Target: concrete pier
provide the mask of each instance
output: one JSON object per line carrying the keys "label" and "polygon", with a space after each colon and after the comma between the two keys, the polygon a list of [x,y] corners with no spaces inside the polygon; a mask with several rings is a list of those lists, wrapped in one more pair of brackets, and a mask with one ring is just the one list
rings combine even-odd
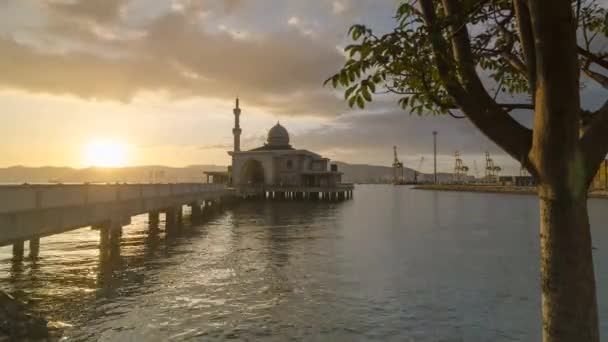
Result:
{"label": "concrete pier", "polygon": [[[101,185],[86,184],[64,185],[20,185],[0,186],[0,246],[13,245],[15,259],[22,259],[24,241],[30,240],[30,249],[37,255],[40,247],[39,238],[89,226],[100,230],[100,241],[110,240],[108,222],[117,221],[123,226],[129,224],[132,216],[143,214],[149,214],[149,221],[153,228],[159,221],[159,213],[167,208],[215,200],[227,196],[233,196],[234,191],[221,184],[115,184]],[[182,218],[176,214],[176,224]]]}
{"label": "concrete pier", "polygon": [[165,233],[167,234],[171,234],[177,230],[177,209],[174,207],[170,207],[166,209],[165,210]]}
{"label": "concrete pier", "polygon": [[34,260],[38,258],[39,257],[40,245],[40,239],[41,238],[37,237],[29,240],[29,255],[30,259]]}
{"label": "concrete pier", "polygon": [[195,223],[200,221],[202,217],[202,211],[200,203],[196,202],[192,202],[194,203],[190,203],[189,205],[191,209],[191,222]]}
{"label": "concrete pier", "polygon": [[319,200],[334,201],[351,199],[354,188],[354,184],[335,184],[337,185],[320,186],[316,187],[300,186],[250,186],[239,186],[237,189],[237,195],[247,198],[258,198],[276,200]]}
{"label": "concrete pier", "polygon": [[22,240],[18,240],[20,241],[15,241],[13,244],[13,260],[17,260],[18,261],[23,259],[24,255],[24,241]]}
{"label": "concrete pier", "polygon": [[158,225],[158,224],[160,221],[160,211],[156,210],[155,210],[148,213],[148,221],[150,225]]}

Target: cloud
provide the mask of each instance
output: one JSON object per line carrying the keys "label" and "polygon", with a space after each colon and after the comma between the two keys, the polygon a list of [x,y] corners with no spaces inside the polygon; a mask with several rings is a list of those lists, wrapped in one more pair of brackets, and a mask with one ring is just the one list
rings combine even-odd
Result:
{"label": "cloud", "polygon": [[[433,150],[432,131],[438,131],[438,153],[441,157],[442,169],[449,171],[453,164],[453,155],[456,150],[463,154],[466,163],[472,164],[472,159],[478,159],[480,164],[484,152],[489,151],[492,155],[504,154],[499,148],[482,134],[467,119],[455,119],[448,116],[420,116],[412,115],[396,110],[374,114],[368,113],[356,115],[343,116],[320,128],[310,130],[293,135],[292,140],[295,147],[314,150],[335,159],[353,162],[364,162],[385,165],[392,164],[392,145],[398,146],[400,156],[406,164],[412,168],[423,155],[428,159]],[[517,162],[507,157],[496,160],[508,164],[505,168],[511,171],[519,167]]]}
{"label": "cloud", "polygon": [[232,149],[233,145],[231,144],[212,144],[208,145],[204,145],[199,147],[199,149],[204,150],[224,150],[226,151]]}
{"label": "cloud", "polygon": [[297,26],[300,24],[300,20],[299,17],[295,16],[293,16],[288,19],[288,25]]}
{"label": "cloud", "polygon": [[81,1],[46,0],[45,3],[50,10],[69,17],[77,16],[100,22],[109,22],[118,20],[120,18],[122,11],[126,6],[128,1],[126,0]]}
{"label": "cloud", "polygon": [[[189,97],[232,98],[238,93],[250,104],[266,108],[271,112],[299,115],[336,116],[336,110],[344,109],[343,101],[322,87],[323,80],[340,66],[343,59],[333,43],[304,35],[297,31],[272,31],[254,39],[246,32],[220,25],[217,33],[199,28],[196,18],[182,11],[165,13],[126,35],[124,26],[112,25],[95,27],[93,23],[77,21],[53,21],[53,25],[38,31],[29,31],[30,40],[26,41],[0,35],[0,51],[3,56],[0,67],[3,76],[0,80],[0,87],[55,94],[70,94],[82,97],[128,101],[141,91],[161,91],[175,97]],[[94,12],[98,5],[51,4],[64,12],[73,12],[83,16],[109,20],[119,7],[120,1],[113,1],[112,10],[105,9],[99,13]],[[61,45],[67,36],[71,41],[58,53],[44,49],[50,45]],[[49,28],[57,30],[53,32],[41,32]],[[113,34],[121,38],[112,40]]]}
{"label": "cloud", "polygon": [[[465,156],[478,155],[486,151],[501,153],[499,149],[468,122],[447,117],[415,117],[398,110],[394,96],[379,97],[363,111],[349,111],[340,93],[322,87],[322,81],[339,69],[345,58],[336,46],[344,46],[348,27],[354,23],[364,23],[383,32],[395,26],[392,18],[397,0],[325,0],[321,1],[275,0],[27,0],[4,0],[16,7],[28,7],[12,12],[21,15],[29,9],[29,16],[6,19],[0,16],[0,89],[16,89],[31,93],[66,94],[82,98],[129,102],[141,94],[157,97],[172,106],[177,103],[174,99],[195,98],[231,100],[238,94],[242,99],[245,113],[267,113],[283,116],[316,116],[328,125],[319,128],[293,132],[295,146],[316,150],[342,160],[391,164],[391,146],[397,144],[406,160],[417,160],[420,154],[431,153],[430,131],[439,130],[440,152],[449,164],[454,150],[460,150]],[[595,108],[602,102],[606,91],[591,84],[585,91],[583,101],[587,107]],[[200,147],[214,153],[232,144],[230,134],[225,141]],[[265,138],[260,136],[243,137],[244,144],[259,145]],[[529,124],[531,118],[523,118]]]}
{"label": "cloud", "polygon": [[348,5],[347,1],[343,0],[336,0],[332,2],[332,10],[334,14],[341,14],[345,12],[349,9],[349,5]]}

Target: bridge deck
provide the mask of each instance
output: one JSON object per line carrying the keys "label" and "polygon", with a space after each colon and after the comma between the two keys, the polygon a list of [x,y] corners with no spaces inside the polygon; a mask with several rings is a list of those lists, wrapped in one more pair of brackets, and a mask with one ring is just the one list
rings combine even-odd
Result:
{"label": "bridge deck", "polygon": [[30,185],[0,186],[0,246],[10,244],[15,241],[25,240],[36,237],[50,235],[86,226],[95,225],[108,220],[119,219],[127,221],[132,216],[205,200],[212,200],[231,195],[233,191],[220,184],[185,183],[181,184],[115,184],[103,185],[99,184],[47,185]]}

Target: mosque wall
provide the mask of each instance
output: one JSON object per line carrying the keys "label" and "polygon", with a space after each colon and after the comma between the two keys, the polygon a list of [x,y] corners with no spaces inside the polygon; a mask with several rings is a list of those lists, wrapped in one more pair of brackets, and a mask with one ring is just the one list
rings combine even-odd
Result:
{"label": "mosque wall", "polygon": [[244,169],[246,164],[251,160],[258,161],[261,165],[264,171],[264,176],[265,184],[269,185],[274,183],[274,169],[273,156],[269,154],[259,154],[254,156],[250,155],[238,156],[233,156],[232,173],[233,171],[233,183],[240,185],[246,185],[247,181],[245,178]]}

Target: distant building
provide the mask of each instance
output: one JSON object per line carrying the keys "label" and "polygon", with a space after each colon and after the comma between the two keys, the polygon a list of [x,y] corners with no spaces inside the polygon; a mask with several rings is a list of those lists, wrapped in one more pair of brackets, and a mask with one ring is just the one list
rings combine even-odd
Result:
{"label": "distant building", "polygon": [[240,136],[242,131],[240,127],[240,118],[241,111],[238,98],[234,109],[235,125],[233,130],[234,140],[234,150],[227,153],[232,157],[231,182],[233,186],[278,186],[331,187],[342,184],[342,172],[338,171],[337,165],[330,165],[330,160],[308,150],[294,148],[290,144],[289,132],[279,123],[270,129],[266,143],[262,146],[246,151],[240,151]]}
{"label": "distant building", "polygon": [[214,171],[205,171],[204,173],[206,177],[206,183],[213,184],[225,184],[229,183],[229,176],[230,172]]}
{"label": "distant building", "polygon": [[536,186],[536,181],[533,176],[528,175],[524,175],[526,176],[516,176],[514,177],[516,186]]}

